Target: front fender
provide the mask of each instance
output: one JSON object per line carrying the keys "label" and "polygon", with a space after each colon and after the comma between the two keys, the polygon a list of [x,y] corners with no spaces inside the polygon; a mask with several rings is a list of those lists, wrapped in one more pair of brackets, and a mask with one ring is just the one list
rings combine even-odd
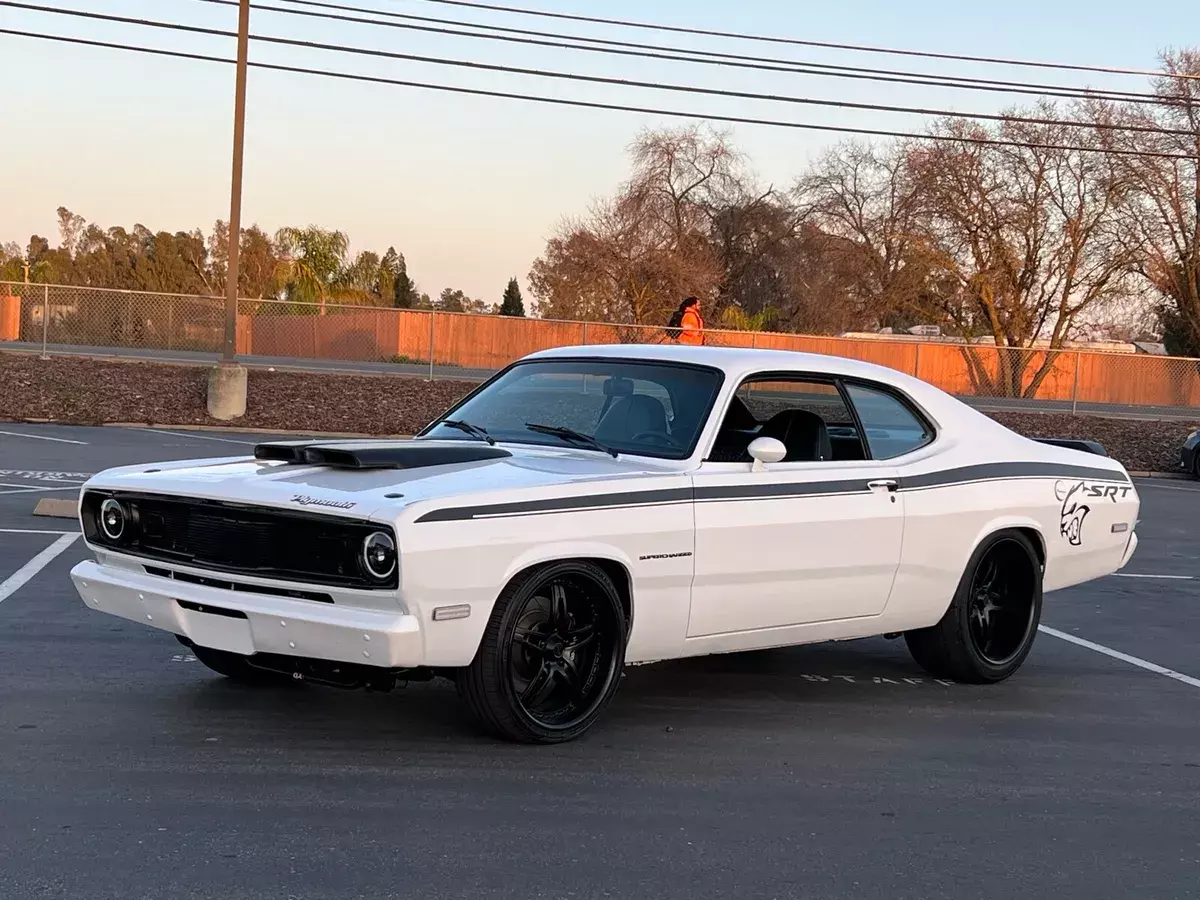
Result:
{"label": "front fender", "polygon": [[514,577],[532,567],[565,559],[601,559],[621,564],[628,574],[633,572],[633,564],[629,556],[618,547],[602,542],[572,540],[541,544],[529,548],[511,560],[504,576],[504,584],[508,584]]}

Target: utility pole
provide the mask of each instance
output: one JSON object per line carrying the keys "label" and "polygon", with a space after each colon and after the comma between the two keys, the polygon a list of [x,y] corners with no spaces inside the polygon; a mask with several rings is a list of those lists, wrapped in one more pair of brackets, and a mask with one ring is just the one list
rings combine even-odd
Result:
{"label": "utility pole", "polygon": [[236,353],[236,337],[238,298],[240,237],[246,96],[248,57],[250,0],[240,0],[239,9],[238,40],[235,91],[233,148],[230,212],[228,231],[228,257],[226,291],[225,330],[222,362],[233,363]]}
{"label": "utility pole", "polygon": [[209,415],[220,420],[237,419],[245,414],[247,391],[247,370],[236,362],[236,354],[241,206],[249,34],[250,0],[240,0],[234,114],[234,131],[226,291],[224,343],[220,361],[209,373],[207,407]]}

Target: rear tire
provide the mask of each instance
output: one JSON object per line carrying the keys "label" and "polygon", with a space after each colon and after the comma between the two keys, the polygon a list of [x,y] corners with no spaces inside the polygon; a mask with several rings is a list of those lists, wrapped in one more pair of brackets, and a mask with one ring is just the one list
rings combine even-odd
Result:
{"label": "rear tire", "polygon": [[189,648],[196,659],[213,671],[239,683],[252,686],[291,686],[295,680],[286,675],[257,668],[250,664],[247,656],[192,644]]}
{"label": "rear tire", "polygon": [[624,668],[627,624],[619,593],[611,578],[599,567],[583,561],[564,561],[537,568],[517,577],[500,593],[474,660],[456,675],[457,691],[478,723],[486,730],[508,741],[543,744],[562,743],[579,737],[594,724],[614,696]]}
{"label": "rear tire", "polygon": [[1028,537],[1018,531],[1001,531],[986,538],[972,555],[949,607],[940,621],[932,627],[905,632],[905,641],[915,661],[931,675],[967,683],[987,684],[1002,681],[1017,671],[1031,651],[1042,609],[1042,568],[1036,549]]}

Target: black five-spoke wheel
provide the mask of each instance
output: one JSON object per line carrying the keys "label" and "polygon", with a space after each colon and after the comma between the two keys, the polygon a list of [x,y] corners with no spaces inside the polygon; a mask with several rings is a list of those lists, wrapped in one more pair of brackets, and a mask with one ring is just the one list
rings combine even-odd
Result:
{"label": "black five-spoke wheel", "polygon": [[488,729],[508,739],[540,743],[562,742],[579,736],[596,720],[615,692],[623,666],[627,624],[617,588],[602,569],[590,563],[573,561],[553,564],[519,576],[499,597],[475,660],[457,678],[459,691],[478,720]]}
{"label": "black five-spoke wheel", "polygon": [[1042,602],[1042,571],[1037,550],[1025,533],[1005,531],[990,536],[977,549],[966,569],[951,604],[940,622],[935,626],[906,633],[906,641],[916,661],[931,674],[967,682],[986,683],[1001,681],[1016,672],[1031,650],[1040,617]]}

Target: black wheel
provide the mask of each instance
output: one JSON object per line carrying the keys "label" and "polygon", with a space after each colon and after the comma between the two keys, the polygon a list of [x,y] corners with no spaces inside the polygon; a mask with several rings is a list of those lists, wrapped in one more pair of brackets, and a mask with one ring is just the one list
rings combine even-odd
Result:
{"label": "black wheel", "polygon": [[1021,666],[1033,646],[1042,607],[1042,570],[1035,547],[1025,535],[1019,532],[1005,531],[989,536],[977,549],[968,564],[951,604],[942,619],[932,627],[907,632],[904,639],[917,663],[932,675],[970,683],[995,683],[1008,678]]}
{"label": "black wheel", "polygon": [[458,691],[479,723],[492,733],[509,740],[528,743],[557,743],[572,740],[585,732],[602,713],[617,689],[624,663],[627,623],[617,588],[603,570],[590,563],[565,561],[536,569],[513,580],[499,596],[475,658],[456,677]]}
{"label": "black wheel", "polygon": [[239,654],[191,644],[189,648],[197,660],[215,672],[243,684],[257,686],[277,686],[292,685],[294,680],[286,675],[257,668],[250,664],[247,657]]}
{"label": "black wheel", "polygon": [[1192,460],[1192,473],[1194,478],[1200,480],[1200,448],[1193,451]]}

